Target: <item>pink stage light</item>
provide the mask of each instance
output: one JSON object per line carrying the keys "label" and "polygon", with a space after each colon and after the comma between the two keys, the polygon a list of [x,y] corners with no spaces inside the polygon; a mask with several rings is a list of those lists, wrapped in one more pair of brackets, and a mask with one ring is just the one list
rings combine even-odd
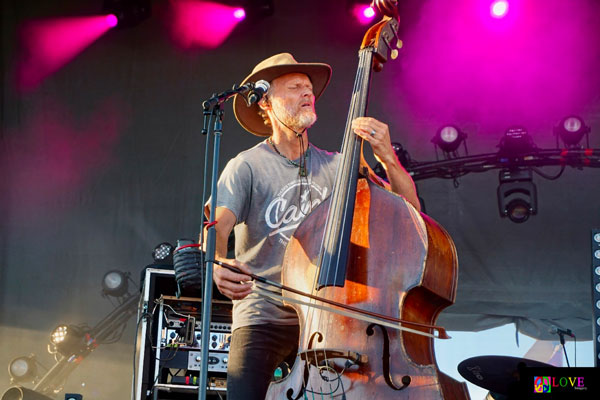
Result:
{"label": "pink stage light", "polygon": [[245,18],[246,14],[244,9],[242,8],[238,8],[234,10],[233,14],[235,18],[239,20],[243,20]]}
{"label": "pink stage light", "polygon": [[373,8],[369,6],[369,7],[364,8],[363,13],[363,15],[367,18],[372,18],[375,16],[375,12]]}
{"label": "pink stage light", "polygon": [[597,21],[589,15],[600,15],[600,3],[588,1],[545,0],[509,1],[509,10],[502,19],[493,18],[490,13],[491,1],[472,0],[468,1],[424,1],[420,14],[420,22],[405,32],[405,41],[412,46],[403,50],[403,67],[397,72],[391,73],[390,90],[383,103],[391,105],[382,111],[393,115],[401,92],[408,110],[397,121],[411,120],[418,128],[412,138],[414,147],[422,143],[422,137],[417,134],[426,120],[431,132],[450,121],[459,126],[468,126],[497,144],[497,137],[513,120],[525,126],[541,138],[552,133],[552,124],[558,116],[569,115],[575,110],[584,110],[597,99],[600,92],[600,74],[592,72],[600,70],[600,38]]}
{"label": "pink stage light", "polygon": [[492,17],[497,18],[501,18],[505,16],[507,14],[509,6],[507,1],[503,0],[499,0],[492,3],[490,7],[490,10]]}
{"label": "pink stage light", "polygon": [[375,10],[368,5],[364,4],[356,4],[352,10],[352,14],[356,17],[360,24],[365,25],[369,24],[375,16]]}
{"label": "pink stage light", "polygon": [[25,91],[34,89],[45,79],[69,62],[111,28],[109,16],[102,15],[98,16],[63,18],[30,21],[23,25],[20,32],[21,40],[21,52],[18,62],[16,82],[19,89]]}
{"label": "pink stage light", "polygon": [[216,48],[224,42],[238,23],[245,18],[245,12],[242,8],[227,6],[223,4],[213,2],[193,0],[171,0],[169,4],[172,17],[170,23],[171,37],[179,46],[185,49],[202,48]]}
{"label": "pink stage light", "polygon": [[110,14],[106,15],[106,22],[109,27],[112,28],[116,27],[118,25],[118,21],[117,17],[113,14]]}

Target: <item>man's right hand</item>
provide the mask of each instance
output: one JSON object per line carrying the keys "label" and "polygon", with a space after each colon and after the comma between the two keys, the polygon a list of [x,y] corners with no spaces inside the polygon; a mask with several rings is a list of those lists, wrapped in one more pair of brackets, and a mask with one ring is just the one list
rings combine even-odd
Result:
{"label": "man's right hand", "polygon": [[[218,289],[225,296],[233,300],[237,300],[245,298],[252,291],[253,285],[251,277],[242,273],[237,273],[222,267],[216,264],[213,264],[213,278]],[[248,266],[234,259],[216,258],[220,261],[236,267],[246,273],[251,273],[251,272]]]}

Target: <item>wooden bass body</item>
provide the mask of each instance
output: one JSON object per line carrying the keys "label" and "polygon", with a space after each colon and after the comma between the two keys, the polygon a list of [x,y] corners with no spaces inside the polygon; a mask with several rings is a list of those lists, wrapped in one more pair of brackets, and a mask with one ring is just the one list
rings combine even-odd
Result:
{"label": "wooden bass body", "polygon": [[[365,310],[410,321],[434,324],[439,313],[454,302],[457,287],[458,265],[455,247],[448,233],[429,217],[420,213],[403,198],[361,177],[358,182],[346,279],[343,287],[328,286],[316,291],[317,261],[330,204],[327,200],[314,209],[298,227],[287,246],[282,275],[284,285]],[[270,386],[266,399],[285,399],[322,398],[367,400],[384,399],[452,400],[469,399],[466,386],[438,371],[432,338],[398,330],[346,315],[341,315],[309,306],[288,302],[298,313],[301,330],[298,356],[289,375]],[[306,298],[284,291],[283,296],[306,302]],[[310,301],[319,306],[326,306],[322,302]]]}

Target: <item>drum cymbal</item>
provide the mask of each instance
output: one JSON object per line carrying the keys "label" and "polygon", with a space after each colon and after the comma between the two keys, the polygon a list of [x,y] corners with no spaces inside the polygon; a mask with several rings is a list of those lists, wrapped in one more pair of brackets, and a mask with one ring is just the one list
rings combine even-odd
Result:
{"label": "drum cymbal", "polygon": [[465,379],[474,384],[495,393],[509,395],[519,382],[520,377],[519,372],[519,367],[554,367],[551,365],[533,360],[515,357],[503,356],[479,356],[464,360],[458,366],[458,371]]}

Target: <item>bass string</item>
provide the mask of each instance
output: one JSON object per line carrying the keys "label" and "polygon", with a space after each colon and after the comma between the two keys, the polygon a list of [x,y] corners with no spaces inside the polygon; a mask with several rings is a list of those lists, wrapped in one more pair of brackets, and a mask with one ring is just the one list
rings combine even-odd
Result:
{"label": "bass string", "polygon": [[[360,145],[360,138],[355,135],[351,129],[351,123],[354,118],[364,113],[366,102],[364,94],[368,83],[369,77],[367,72],[370,70],[371,54],[363,50],[360,56],[359,66],[352,97],[351,105],[346,126],[346,133],[342,150],[342,159],[339,166],[334,190],[332,194],[331,210],[326,226],[324,245],[328,253],[335,253],[343,243],[332,239],[340,236],[343,225],[339,222],[344,220],[344,212],[351,212],[348,208],[348,202],[352,200],[348,194],[351,183],[351,176],[353,172],[358,170],[358,164],[360,161],[355,155],[355,148]],[[336,265],[336,270],[326,269],[328,279],[332,273],[335,278],[339,272]],[[332,248],[332,246],[337,246],[337,248]]]}
{"label": "bass string", "polygon": [[[363,49],[359,54],[359,64],[354,86],[342,147],[342,158],[336,174],[335,190],[334,190],[326,224],[328,227],[330,220],[334,225],[334,234],[338,236],[341,230],[340,224],[335,224],[336,220],[341,222],[344,211],[348,212],[348,193],[353,169],[358,169],[359,158],[355,156],[355,147],[361,144],[362,139],[355,135],[351,128],[352,120],[359,116],[364,116],[366,109],[368,84],[370,80],[370,73],[372,62],[372,53],[367,49]],[[327,328],[331,322],[332,314],[326,311],[320,311],[315,307],[311,307],[308,313],[305,322],[304,332],[307,332],[306,328],[309,322],[315,320],[315,313],[319,312],[316,318],[317,322],[316,327],[321,327],[323,323],[326,328],[323,334],[323,341],[327,336]],[[323,360],[319,361],[319,355],[316,347],[313,347],[313,358],[317,367],[322,364],[326,367],[330,365],[326,352],[323,352]],[[334,278],[339,273],[337,265],[333,271],[327,266],[319,265],[320,268],[327,267],[327,275],[333,274]],[[314,278],[312,289],[313,294],[316,293],[318,270]],[[333,392],[340,386],[339,384],[334,388],[329,380],[329,394],[333,396]],[[333,234],[326,229],[323,235]],[[309,382],[304,382],[304,387],[308,388]],[[321,241],[321,251],[323,250],[324,240]],[[316,305],[317,301],[310,301]],[[340,240],[337,246],[341,246]],[[314,394],[314,388],[310,387]],[[310,368],[310,364],[305,367]],[[341,375],[336,378],[341,379]]]}
{"label": "bass string", "polygon": [[[352,200],[348,192],[351,184],[350,180],[353,172],[358,170],[360,159],[356,157],[355,150],[357,146],[360,146],[362,140],[352,132],[350,126],[353,119],[364,114],[366,109],[366,96],[363,94],[367,92],[370,75],[370,68],[372,60],[372,54],[366,50],[361,51],[358,71],[347,124],[347,133],[344,139],[346,145],[343,150],[343,155],[342,159],[343,163],[340,167],[341,171],[340,177],[341,181],[335,183],[340,185],[335,190],[335,199],[332,195],[332,224],[337,228],[334,235],[339,236],[343,228],[338,221],[346,221],[343,217],[344,213],[353,213],[348,204]],[[335,279],[340,272],[336,263],[336,267],[333,271],[328,268],[327,270],[328,278],[331,273]],[[337,241],[337,252],[345,244],[340,241]]]}
{"label": "bass string", "polygon": [[[340,187],[345,180],[344,177],[346,154],[346,148],[348,141],[348,136],[345,134],[342,146],[342,159],[336,173],[336,180],[334,186],[330,208],[325,225],[324,236],[321,241],[321,248],[319,254],[323,254],[324,240],[329,234],[330,224],[328,222],[338,220],[335,216],[337,213],[338,195],[341,191]],[[315,327],[318,331],[322,321],[322,311],[318,311],[314,306],[308,309],[307,317],[304,322],[305,326],[303,330],[308,336],[304,340],[308,344],[307,339],[313,335],[308,333],[307,327],[311,326]],[[317,279],[319,275],[319,270],[324,267],[319,259],[319,268],[316,269],[316,273],[313,278],[313,282],[311,290],[311,294],[316,294],[317,283]],[[313,357],[316,365],[320,364],[318,360],[319,356],[316,347],[313,346]],[[303,386],[314,393],[314,388],[308,386],[310,382],[306,382],[303,374]],[[305,357],[305,367],[310,370],[311,366],[309,362],[309,357]],[[352,95],[351,104],[355,103],[355,97]],[[310,300],[310,304],[316,304],[316,300]],[[355,88],[354,93],[356,90],[356,86],[357,82],[355,82]],[[315,319],[317,322],[316,327],[314,323]],[[310,373],[307,378],[310,380]],[[317,337],[317,340],[322,338]],[[324,362],[327,362],[326,357]],[[327,271],[329,275],[329,268]]]}

